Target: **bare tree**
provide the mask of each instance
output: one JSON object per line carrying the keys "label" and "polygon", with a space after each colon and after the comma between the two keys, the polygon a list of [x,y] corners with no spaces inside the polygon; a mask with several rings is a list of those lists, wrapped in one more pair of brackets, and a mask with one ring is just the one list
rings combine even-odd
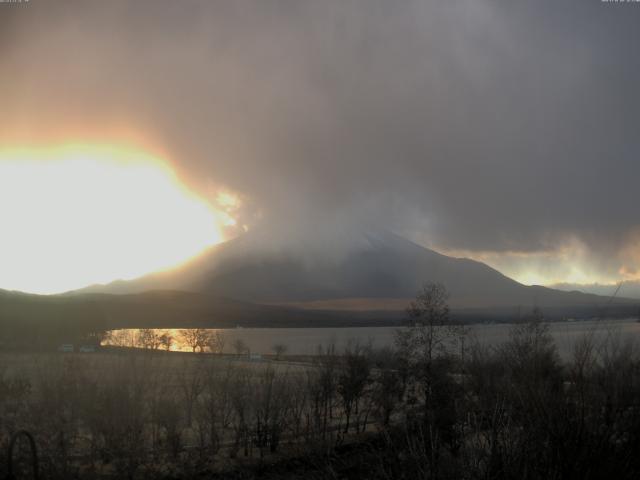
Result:
{"label": "bare tree", "polygon": [[201,451],[208,451],[213,454],[218,452],[226,429],[230,426],[233,413],[231,401],[231,393],[235,372],[233,367],[229,362],[224,370],[220,370],[218,361],[208,361],[203,371],[203,389],[200,396],[196,412]]}
{"label": "bare tree", "polygon": [[135,330],[129,329],[122,329],[118,330],[110,331],[107,336],[105,340],[105,345],[111,345],[124,348],[131,348],[135,347],[138,343],[137,334]]}
{"label": "bare tree", "polygon": [[162,343],[160,336],[154,329],[140,329],[138,333],[138,345],[142,348],[151,350],[155,350],[159,349]]}
{"label": "bare tree", "polygon": [[198,329],[186,329],[180,330],[180,337],[183,342],[192,349],[194,353],[199,349],[202,353],[207,345],[209,335],[207,329],[196,328]]}
{"label": "bare tree", "polygon": [[399,400],[401,389],[401,380],[397,372],[388,368],[381,368],[374,384],[374,388],[372,394],[372,400],[375,406],[377,414],[383,427],[388,427],[390,423],[392,413],[396,407]]}
{"label": "bare tree", "polygon": [[282,374],[278,375],[273,367],[269,366],[258,374],[253,388],[255,403],[253,411],[253,422],[255,442],[259,449],[260,457],[264,456],[265,448],[269,447],[271,453],[276,453],[288,415],[289,399],[287,377]]}
{"label": "bare tree", "polygon": [[245,456],[249,456],[250,438],[250,420],[253,403],[253,393],[251,383],[251,374],[249,370],[245,368],[241,368],[236,370],[230,386],[230,402],[232,407],[233,413],[231,424],[234,434],[234,438],[233,445],[230,450],[230,454],[231,458],[235,458],[242,446]]}
{"label": "bare tree", "polygon": [[[344,359],[344,363],[338,376],[337,390],[341,398],[346,421],[344,433],[348,433],[349,430],[351,417],[353,412],[358,413],[359,402],[370,379],[370,363],[363,348],[359,344],[355,343],[348,346],[345,352]],[[356,433],[358,430],[358,425],[356,421]]]}
{"label": "bare tree", "polygon": [[[396,332],[396,344],[401,363],[406,370],[406,377],[409,383],[409,395],[407,402],[408,406],[422,402],[423,406],[423,424],[424,434],[429,436],[430,448],[437,449],[437,443],[441,435],[449,435],[453,427],[454,415],[451,410],[454,404],[454,387],[448,372],[448,360],[452,358],[453,348],[458,340],[466,334],[464,326],[452,324],[449,317],[448,292],[442,284],[434,283],[426,283],[415,299],[408,307],[409,327]],[[435,456],[431,468],[438,470]]]}
{"label": "bare tree", "polygon": [[226,344],[226,337],[224,333],[220,330],[216,330],[215,333],[208,334],[207,342],[209,350],[213,353],[220,354],[224,353],[224,348]]}
{"label": "bare tree", "polygon": [[315,425],[316,431],[320,434],[323,441],[325,440],[329,429],[330,423],[333,417],[333,410],[337,384],[337,378],[338,358],[335,352],[335,345],[331,344],[325,349],[321,346],[318,347],[318,367],[307,372],[308,388],[312,402],[313,410],[310,415],[315,419]]}
{"label": "bare tree", "polygon": [[289,380],[289,411],[288,415],[289,419],[288,426],[294,438],[301,438],[304,433],[307,441],[308,440],[310,431],[309,432],[310,423],[309,418],[310,396],[308,377],[301,375],[292,375]]}
{"label": "bare tree", "polygon": [[180,374],[178,376],[178,385],[182,395],[183,404],[186,411],[186,425],[191,427],[193,416],[193,411],[197,401],[204,388],[204,371],[203,366],[199,361],[195,364],[186,359],[182,362]]}
{"label": "bare tree", "polygon": [[449,295],[444,285],[437,283],[426,283],[407,309],[409,324],[408,329],[396,331],[396,346],[413,360],[428,364],[432,363],[435,356],[450,353],[452,345],[458,341],[467,333],[464,326],[451,323],[449,315],[448,299]]}
{"label": "bare tree", "polygon": [[272,346],[272,350],[276,356],[276,360],[280,360],[283,355],[287,352],[287,346],[283,344],[276,344]]}
{"label": "bare tree", "polygon": [[157,404],[152,419],[161,429],[164,433],[164,442],[168,451],[174,460],[177,458],[182,448],[182,433],[184,426],[184,413],[180,406],[181,403],[174,392],[164,392],[157,400]]}
{"label": "bare tree", "polygon": [[159,336],[159,340],[161,345],[166,351],[170,351],[174,341],[173,337],[169,331],[165,331]]}
{"label": "bare tree", "polygon": [[239,356],[247,353],[249,349],[248,348],[247,344],[241,339],[239,338],[234,341],[233,346],[234,349],[237,355]]}

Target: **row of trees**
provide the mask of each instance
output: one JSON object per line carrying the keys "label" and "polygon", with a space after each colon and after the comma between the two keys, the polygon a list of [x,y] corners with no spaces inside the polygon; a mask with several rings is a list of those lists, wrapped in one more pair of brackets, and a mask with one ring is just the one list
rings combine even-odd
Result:
{"label": "row of trees", "polygon": [[[217,354],[224,354],[227,343],[227,338],[224,331],[199,328],[183,329],[178,331],[175,337],[170,330],[146,329],[136,329],[115,330],[107,333],[103,343],[108,345],[127,348],[136,348],[154,351],[162,350],[170,351],[176,346],[189,348],[194,353],[198,352],[202,353],[207,352]],[[236,338],[230,346],[237,355],[249,354],[250,348],[242,338]],[[271,350],[277,359],[281,359],[288,351],[285,344],[274,344]]]}
{"label": "row of trees", "polygon": [[219,330],[198,329],[187,329],[179,330],[177,337],[169,330],[147,329],[134,330],[136,329],[115,330],[108,333],[104,343],[108,345],[129,348],[138,348],[150,350],[164,350],[169,351],[178,344],[191,348],[193,352],[200,351],[200,352],[209,351],[213,353],[222,353],[226,343],[226,338],[223,332]]}

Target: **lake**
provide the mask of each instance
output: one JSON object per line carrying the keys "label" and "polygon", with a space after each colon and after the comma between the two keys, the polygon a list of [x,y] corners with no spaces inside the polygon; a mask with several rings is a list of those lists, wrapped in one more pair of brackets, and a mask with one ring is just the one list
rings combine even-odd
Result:
{"label": "lake", "polygon": [[[341,352],[350,341],[357,341],[361,343],[370,343],[377,348],[393,345],[396,327],[350,327],[346,328],[254,328],[212,329],[211,332],[221,331],[225,339],[224,353],[234,353],[234,343],[239,339],[244,342],[252,353],[263,354],[273,354],[273,346],[277,344],[285,345],[289,355],[307,355],[316,353],[319,345],[325,346],[335,344],[337,351]],[[640,338],[640,324],[635,319],[619,320],[606,320],[570,321],[549,323],[549,329],[563,358],[570,358],[576,342],[590,334],[596,342],[601,343],[606,340],[620,342],[637,342]],[[488,345],[497,345],[508,340],[514,324],[479,324],[470,326],[467,345],[476,341]],[[121,337],[120,345],[135,346],[137,330],[116,330]],[[158,332],[169,332],[175,340],[172,350],[191,350],[188,346],[180,341],[180,330],[158,330]]]}

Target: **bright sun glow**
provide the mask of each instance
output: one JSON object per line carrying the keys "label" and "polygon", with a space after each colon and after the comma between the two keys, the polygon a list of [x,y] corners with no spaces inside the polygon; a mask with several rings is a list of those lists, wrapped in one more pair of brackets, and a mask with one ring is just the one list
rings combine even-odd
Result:
{"label": "bright sun glow", "polygon": [[72,145],[63,147],[34,149],[0,149],[0,288],[40,293],[56,293],[117,279],[128,279],[176,265],[197,254],[207,247],[221,241],[220,226],[223,220],[220,214],[182,185],[167,165],[152,156],[130,148]]}

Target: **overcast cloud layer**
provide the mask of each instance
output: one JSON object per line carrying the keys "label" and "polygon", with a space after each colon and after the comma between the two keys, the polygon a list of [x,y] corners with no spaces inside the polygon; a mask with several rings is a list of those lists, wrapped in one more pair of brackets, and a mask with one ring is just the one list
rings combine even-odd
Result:
{"label": "overcast cloud layer", "polygon": [[549,278],[566,279],[574,263],[597,280],[637,276],[640,265],[640,217],[638,212],[640,73],[637,49],[640,44],[640,4],[602,3],[598,0],[514,2],[462,1],[203,1],[32,1],[21,4],[0,4],[0,141],[39,141],[63,138],[115,138],[135,134],[167,153],[185,180],[205,194],[216,184],[241,193],[279,228],[314,232],[316,222],[392,229],[441,250],[493,257],[549,272]]}

